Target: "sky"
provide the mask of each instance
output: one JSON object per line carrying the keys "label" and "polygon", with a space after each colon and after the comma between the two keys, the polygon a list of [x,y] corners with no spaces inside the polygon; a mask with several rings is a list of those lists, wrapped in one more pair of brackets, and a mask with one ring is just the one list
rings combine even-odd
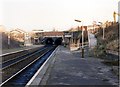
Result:
{"label": "sky", "polygon": [[[1,13],[0,20],[0,25],[4,25],[5,26],[7,30],[12,30],[10,29],[18,28],[22,29],[26,31],[30,31],[34,29],[39,30],[50,31],[54,29],[58,30],[59,31],[67,30],[73,27],[84,25],[91,25],[93,21],[102,22],[109,21],[113,21],[113,13],[114,11],[118,12],[118,4],[119,0],[0,0],[0,15]],[[73,21],[76,19],[83,21],[80,23]]]}

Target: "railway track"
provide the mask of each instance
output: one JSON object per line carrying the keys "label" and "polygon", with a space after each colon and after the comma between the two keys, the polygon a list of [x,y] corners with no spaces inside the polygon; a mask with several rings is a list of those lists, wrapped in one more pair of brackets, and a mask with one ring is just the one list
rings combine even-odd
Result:
{"label": "railway track", "polygon": [[27,49],[14,52],[8,53],[1,55],[0,54],[0,58],[2,58],[2,60],[0,60],[0,65],[1,63],[4,64],[2,63],[7,62],[15,59],[19,57],[20,57],[31,54],[32,53],[40,49],[44,48],[44,46],[40,47],[39,47]]}
{"label": "railway track", "polygon": [[[2,64],[0,64],[0,66],[2,66],[2,69],[7,68],[8,66],[10,66],[16,62],[17,62],[27,57],[27,56],[34,54],[40,50],[42,49],[45,49],[46,46],[40,47],[40,48],[36,48],[31,50],[27,50],[27,53],[26,50],[25,51],[22,51],[22,54],[21,53],[20,54],[18,53],[18,56],[16,56],[11,58],[11,57],[7,57],[7,58],[6,57],[2,57]],[[12,53],[11,55],[13,55]],[[6,59],[8,59],[7,61]],[[6,55],[9,56],[9,55]],[[23,52],[24,52],[24,53]],[[5,60],[6,60],[6,61]]]}
{"label": "railway track", "polygon": [[56,47],[54,46],[46,46],[41,49],[38,49],[31,53],[29,53],[19,57],[8,60],[10,61],[4,62],[3,61],[3,65],[1,71],[2,69],[2,84],[1,82],[0,86],[13,85],[13,86],[17,85],[21,85],[23,86],[27,84],[27,83],[37,70],[45,61],[47,58],[52,52]]}

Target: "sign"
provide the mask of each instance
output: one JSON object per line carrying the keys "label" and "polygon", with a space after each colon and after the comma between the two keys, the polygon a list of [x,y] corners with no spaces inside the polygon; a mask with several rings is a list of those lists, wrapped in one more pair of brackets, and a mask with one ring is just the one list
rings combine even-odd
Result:
{"label": "sign", "polygon": [[72,35],[65,35],[65,37],[72,37]]}

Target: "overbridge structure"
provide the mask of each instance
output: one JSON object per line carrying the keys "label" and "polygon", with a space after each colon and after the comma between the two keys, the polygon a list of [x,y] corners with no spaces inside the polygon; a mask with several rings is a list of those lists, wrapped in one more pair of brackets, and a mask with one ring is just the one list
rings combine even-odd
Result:
{"label": "overbridge structure", "polygon": [[84,29],[84,40],[85,42],[88,38],[87,31],[87,26],[83,26],[82,28],[80,27],[76,27],[78,28],[67,31],[58,31],[44,32],[43,31],[35,32],[35,35],[33,43],[36,44],[46,44],[59,45],[64,44],[66,46],[70,47],[70,50],[73,46],[73,48],[78,49],[80,48],[82,40],[82,29]]}
{"label": "overbridge structure", "polygon": [[36,32],[35,35],[37,37],[34,37],[34,44],[42,44],[40,43],[45,44],[54,44],[58,45],[62,44],[62,43],[64,40],[64,32],[52,31],[50,32]]}

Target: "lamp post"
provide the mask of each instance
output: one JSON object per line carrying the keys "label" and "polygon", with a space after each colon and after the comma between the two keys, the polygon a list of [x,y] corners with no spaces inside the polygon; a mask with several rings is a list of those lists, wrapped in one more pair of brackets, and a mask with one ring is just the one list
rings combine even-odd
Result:
{"label": "lamp post", "polygon": [[[82,58],[84,58],[84,36],[83,25],[82,26]],[[83,22],[79,20],[78,20],[74,20],[77,22]]]}
{"label": "lamp post", "polygon": [[10,47],[10,32],[8,32],[8,50]]}
{"label": "lamp post", "polygon": [[8,31],[8,42],[7,40],[8,44],[8,49],[10,49],[10,47],[11,41],[10,43],[11,38],[11,34],[12,30],[10,31]]}

